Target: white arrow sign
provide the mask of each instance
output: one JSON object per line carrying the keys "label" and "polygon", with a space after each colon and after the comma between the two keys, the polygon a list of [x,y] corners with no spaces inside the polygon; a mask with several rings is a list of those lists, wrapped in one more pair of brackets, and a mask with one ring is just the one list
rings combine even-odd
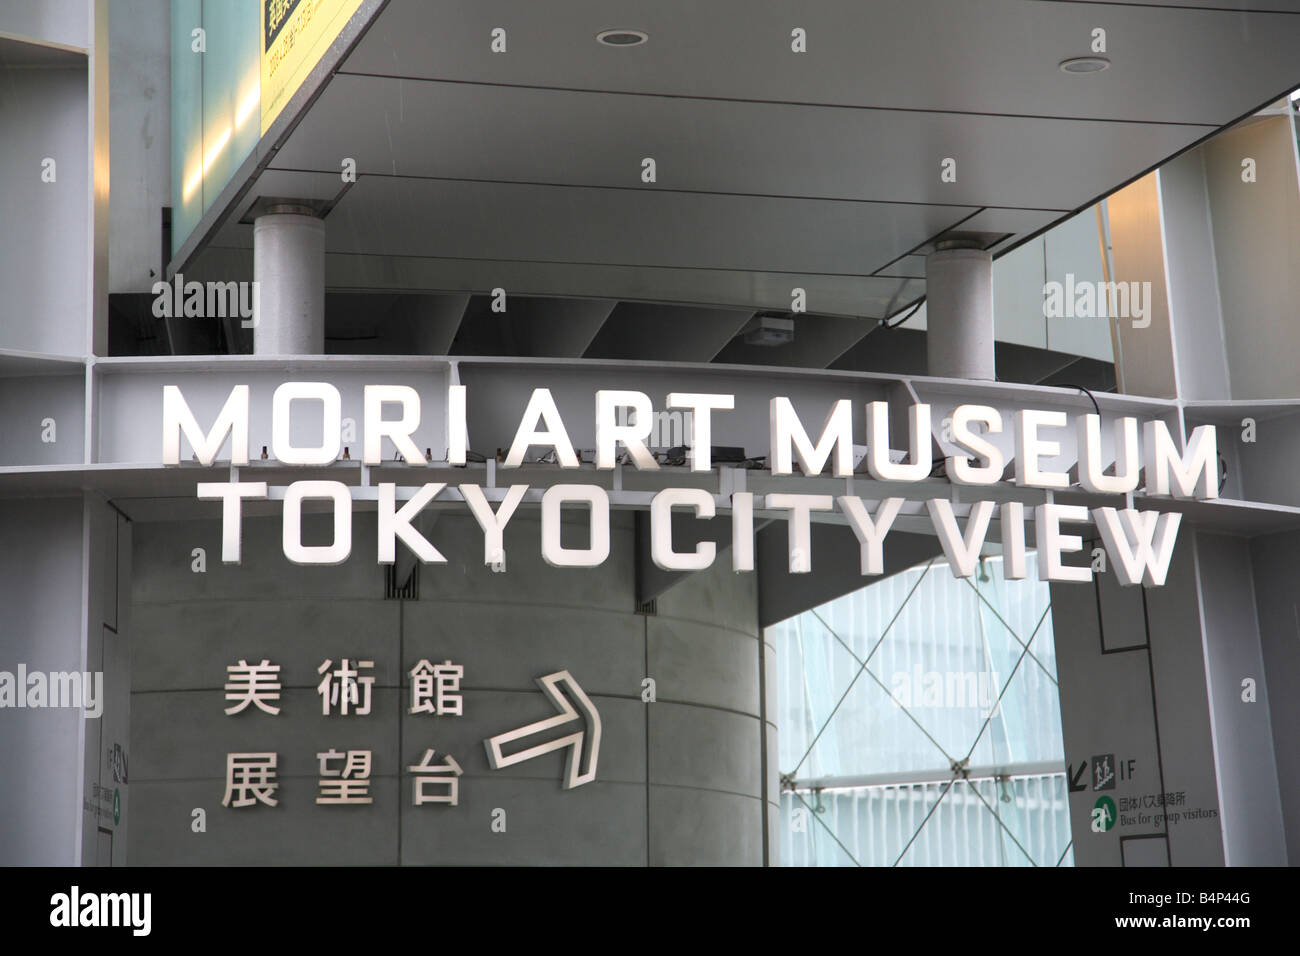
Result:
{"label": "white arrow sign", "polygon": [[[553,716],[485,740],[490,765],[495,771],[561,749],[569,748],[566,766],[564,789],[570,789],[595,780],[601,733],[601,723],[599,713],[586,694],[565,669],[537,679],[538,684],[560,713]],[[573,731],[558,738],[545,741],[507,755],[503,751],[504,746],[526,738],[547,734],[556,729],[575,725]]]}

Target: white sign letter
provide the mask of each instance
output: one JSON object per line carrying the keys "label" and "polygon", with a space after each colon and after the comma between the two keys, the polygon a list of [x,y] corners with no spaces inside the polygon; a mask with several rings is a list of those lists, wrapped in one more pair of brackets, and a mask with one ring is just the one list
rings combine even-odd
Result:
{"label": "white sign letter", "polygon": [[458,466],[466,464],[466,454],[468,446],[466,402],[467,395],[466,385],[449,386],[447,406],[448,464]]}
{"label": "white sign letter", "polygon": [[1132,509],[1097,508],[1092,513],[1108,551],[1114,560],[1115,574],[1121,586],[1130,586],[1142,583],[1149,587],[1164,585],[1182,515],[1177,513],[1160,514],[1154,511],[1140,511]]}
{"label": "white sign letter", "polygon": [[[371,465],[382,463],[382,439],[386,436],[392,440],[397,449],[409,464],[425,465],[424,457],[410,437],[420,423],[420,398],[418,392],[410,386],[394,385],[366,385],[364,389],[364,463]],[[382,407],[384,403],[400,404],[402,408],[402,417],[395,421],[382,420]]]}
{"label": "white sign letter", "polygon": [[445,563],[446,559],[411,525],[411,521],[446,485],[442,483],[426,483],[400,510],[396,508],[396,485],[390,482],[381,482],[378,486],[378,540],[377,545],[378,563],[391,564],[396,562],[396,538],[400,538],[416,555],[424,563]]}
{"label": "white sign letter", "polygon": [[666,406],[671,409],[690,409],[694,433],[688,437],[687,444],[692,448],[692,461],[691,470],[697,472],[711,471],[711,411],[735,409],[734,395],[701,393],[669,393],[666,398]]}
{"label": "white sign letter", "polygon": [[507,491],[498,510],[494,513],[481,488],[473,484],[460,484],[459,488],[484,534],[484,564],[492,565],[505,559],[503,536],[504,529],[528,489],[528,485],[512,485]]}
{"label": "white sign letter", "polygon": [[233,387],[210,432],[204,435],[178,386],[165,385],[163,391],[163,465],[179,465],[180,431],[184,431],[198,461],[205,466],[211,466],[227,435],[231,435],[232,465],[248,465],[249,385],[237,385]]}
{"label": "white sign letter", "polygon": [[[596,441],[597,447],[596,468],[605,470],[614,469],[616,460],[617,445],[621,440],[639,470],[654,470],[659,466],[645,445],[645,439],[650,436],[654,425],[654,413],[650,398],[642,392],[602,390],[596,392]],[[615,414],[618,407],[628,407],[635,412],[635,424],[618,425]]]}
{"label": "white sign letter", "polygon": [[1006,580],[1024,580],[1027,575],[1027,569],[1023,502],[1010,501],[999,505],[999,516],[1003,554],[1003,575]]}
{"label": "white sign letter", "polygon": [[[556,458],[562,468],[576,468],[580,465],[549,388],[538,388],[533,390],[510,450],[502,466],[516,469],[522,465],[524,456],[530,446],[535,445],[549,446],[555,450]],[[545,427],[544,432],[537,429],[540,418]]]}
{"label": "white sign letter", "polygon": [[983,438],[981,434],[970,428],[970,422],[983,422],[987,424],[986,433],[1000,433],[1002,429],[1002,419],[997,409],[987,406],[964,404],[954,409],[952,416],[952,436],[955,443],[986,462],[982,465],[972,464],[971,459],[965,456],[957,456],[946,459],[945,469],[951,482],[969,485],[993,485],[1002,479],[1005,466],[1003,454],[997,446]]}
{"label": "white sign letter", "polygon": [[[1218,497],[1218,469],[1216,431],[1213,425],[1201,425],[1194,429],[1188,441],[1186,453],[1180,456],[1163,420],[1154,420],[1144,423],[1144,448],[1147,493],[1153,495],[1172,495],[1180,498],[1213,499]],[[1172,489],[1170,480],[1171,474],[1174,480]]]}
{"label": "white sign letter", "polygon": [[[349,557],[351,545],[352,502],[348,486],[338,481],[295,481],[285,490],[283,519],[282,548],[287,559],[298,565],[335,565],[343,563]],[[327,546],[303,546],[301,539],[301,506],[304,499],[329,499],[333,501],[334,534],[333,543]],[[339,434],[336,427],[333,434]]]}
{"label": "white sign letter", "polygon": [[1066,427],[1067,415],[1060,411],[1022,410],[1017,414],[1018,422],[1017,447],[1015,466],[1017,485],[1061,489],[1069,487],[1069,476],[1064,473],[1039,470],[1039,457],[1055,457],[1061,454],[1060,442],[1038,439],[1038,427]]}
{"label": "white sign letter", "polygon": [[831,510],[834,504],[833,498],[829,495],[785,494],[768,494],[765,498],[765,506],[769,509],[786,509],[790,511],[788,522],[789,573],[810,573],[811,567],[810,512],[814,510],[822,511]]}
{"label": "white sign letter", "polygon": [[[341,444],[341,397],[336,387],[328,383],[298,382],[285,382],[278,387],[273,396],[272,423],[272,445],[274,458],[283,463],[297,465],[317,465],[333,463],[338,457]],[[291,426],[291,407],[294,400],[312,400],[321,402],[323,425],[322,440],[320,446],[298,448],[293,445]],[[335,563],[331,562],[306,562],[311,563]]]}
{"label": "white sign letter", "polygon": [[839,507],[849,519],[852,528],[860,543],[861,574],[866,575],[878,575],[883,573],[883,542],[905,499],[896,497],[883,499],[879,504],[874,521],[868,513],[860,497],[842,496],[838,498]]}
{"label": "white sign letter", "polygon": [[704,489],[688,489],[670,488],[660,491],[651,501],[651,549],[653,562],[662,570],[699,570],[709,567],[716,557],[716,544],[711,541],[700,542],[693,552],[674,552],[672,545],[672,506],[691,507],[698,518],[712,518],[715,514],[715,503],[712,495]]}
{"label": "white sign letter", "polygon": [[1088,510],[1085,506],[1048,504],[1035,507],[1036,540],[1039,557],[1039,576],[1041,580],[1069,582],[1087,582],[1092,580],[1091,566],[1064,566],[1060,560],[1063,552],[1077,552],[1082,550],[1081,536],[1061,534],[1059,525],[1061,521],[1088,522]]}
{"label": "white sign letter", "polygon": [[890,462],[889,415],[888,402],[870,402],[867,407],[867,419],[868,469],[873,476],[882,481],[921,481],[928,477],[932,469],[932,445],[930,408],[928,404],[915,404],[909,407],[909,464]]}
{"label": "white sign letter", "polygon": [[971,507],[964,539],[958,528],[951,502],[946,499],[928,499],[926,503],[942,548],[949,562],[954,578],[968,578],[973,575],[995,505],[989,501],[977,501]]}
{"label": "white sign letter", "polygon": [[812,476],[820,474],[834,450],[833,474],[837,477],[846,477],[852,474],[852,405],[847,399],[837,401],[828,414],[820,437],[815,448],[804,430],[788,397],[773,397],[770,402],[770,451],[771,473],[775,475],[792,475],[792,446],[804,474]]}
{"label": "white sign letter", "polygon": [[1082,417],[1078,423],[1079,484],[1089,492],[1107,494],[1123,494],[1137,489],[1140,468],[1137,419],[1132,417],[1119,418],[1113,425],[1116,453],[1114,475],[1104,474],[1101,446],[1101,418],[1094,413]]}
{"label": "white sign letter", "polygon": [[268,495],[267,482],[226,482],[206,483],[197,483],[197,498],[204,500],[219,499],[223,501],[223,534],[222,557],[223,563],[237,564],[241,563],[241,498],[264,499]]}
{"label": "white sign letter", "polygon": [[732,495],[732,548],[733,570],[737,572],[754,571],[753,494],[748,492],[737,492]]}
{"label": "white sign letter", "polygon": [[[543,495],[541,512],[542,554],[545,561],[553,567],[597,567],[609,557],[610,545],[609,500],[606,492],[602,487],[591,485],[561,484],[550,487]],[[565,502],[586,503],[590,509],[590,530],[589,547],[585,549],[570,549],[563,547],[561,539],[561,508]]]}

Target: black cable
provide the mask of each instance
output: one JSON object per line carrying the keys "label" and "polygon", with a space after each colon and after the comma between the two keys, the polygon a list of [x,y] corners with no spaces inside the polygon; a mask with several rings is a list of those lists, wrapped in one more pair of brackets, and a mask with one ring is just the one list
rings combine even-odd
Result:
{"label": "black cable", "polygon": [[916,304],[903,318],[895,322],[891,323],[886,320],[882,320],[878,327],[889,329],[897,328],[914,316],[925,303],[926,300],[923,296]]}
{"label": "black cable", "polygon": [[1061,383],[1058,387],[1072,388],[1082,392],[1089,398],[1093,405],[1097,415],[1100,416],[1100,408],[1094,396],[1091,391],[1084,387],[1069,383]]}
{"label": "black cable", "polygon": [[[1073,388],[1084,393],[1091,401],[1098,416],[1100,416],[1100,411],[1099,406],[1091,391],[1083,387],[1069,383],[1061,383],[1060,387]],[[1220,467],[1219,487],[1222,488],[1228,477],[1228,466],[1225,458],[1220,454],[1217,455]]]}

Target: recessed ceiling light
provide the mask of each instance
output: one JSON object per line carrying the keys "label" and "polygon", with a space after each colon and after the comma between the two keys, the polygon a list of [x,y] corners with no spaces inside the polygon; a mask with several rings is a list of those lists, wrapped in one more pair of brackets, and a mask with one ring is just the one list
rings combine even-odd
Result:
{"label": "recessed ceiling light", "polygon": [[596,36],[597,41],[604,45],[620,47],[640,45],[648,42],[648,35],[642,31],[623,29],[613,29],[603,31]]}
{"label": "recessed ceiling light", "polygon": [[1074,74],[1085,74],[1101,72],[1109,68],[1111,64],[1109,58],[1098,56],[1083,56],[1065,59],[1058,65],[1062,72]]}

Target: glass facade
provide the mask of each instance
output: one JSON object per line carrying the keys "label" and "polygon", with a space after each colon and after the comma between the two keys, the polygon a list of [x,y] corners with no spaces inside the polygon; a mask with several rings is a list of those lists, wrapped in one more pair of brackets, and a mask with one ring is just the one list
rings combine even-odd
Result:
{"label": "glass facade", "polygon": [[237,169],[254,148],[260,136],[260,0],[172,0],[172,254],[185,241]]}
{"label": "glass facade", "polygon": [[1061,726],[1048,584],[1038,580],[1032,552],[1026,580],[1006,580],[1000,556],[986,556],[973,579],[956,580],[941,559],[902,572],[769,628],[768,639],[777,650],[779,757],[783,784],[780,858],[786,865],[1053,865],[1071,862]]}

